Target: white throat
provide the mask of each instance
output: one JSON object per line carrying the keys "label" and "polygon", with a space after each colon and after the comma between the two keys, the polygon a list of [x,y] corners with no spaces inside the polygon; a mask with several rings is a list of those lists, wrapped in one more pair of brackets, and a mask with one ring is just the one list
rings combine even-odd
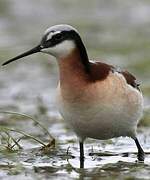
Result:
{"label": "white throat", "polygon": [[62,42],[61,43],[56,45],[52,47],[42,49],[41,52],[49,54],[55,56],[57,58],[61,58],[66,56],[71,53],[74,48],[75,50],[75,46],[76,46],[74,42],[75,41],[70,40],[66,40]]}

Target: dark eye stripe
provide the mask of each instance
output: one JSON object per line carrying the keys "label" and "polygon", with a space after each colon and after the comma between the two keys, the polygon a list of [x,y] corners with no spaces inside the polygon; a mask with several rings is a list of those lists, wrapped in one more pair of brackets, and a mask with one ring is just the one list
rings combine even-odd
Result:
{"label": "dark eye stripe", "polygon": [[63,37],[62,33],[59,33],[55,35],[51,38],[54,38],[56,40],[61,40]]}
{"label": "dark eye stripe", "polygon": [[54,45],[61,43],[59,42],[63,41],[64,37],[62,33],[60,33],[53,35],[52,38],[44,42],[45,45],[43,46],[47,47],[56,46]]}
{"label": "dark eye stripe", "polygon": [[[73,40],[77,42],[79,38],[78,34],[74,31],[62,31],[58,32],[57,30],[56,35],[54,31],[52,34],[52,38],[51,36],[49,40],[48,38],[47,40],[49,33],[44,36],[41,42],[41,45],[45,48],[51,47],[56,45],[60,43],[65,40]],[[50,34],[52,32],[51,30]]]}

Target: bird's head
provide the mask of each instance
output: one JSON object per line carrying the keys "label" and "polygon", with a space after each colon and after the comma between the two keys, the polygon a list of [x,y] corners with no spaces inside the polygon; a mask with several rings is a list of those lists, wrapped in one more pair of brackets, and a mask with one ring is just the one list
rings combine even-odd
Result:
{"label": "bird's head", "polygon": [[24,57],[38,52],[46,53],[51,55],[57,58],[58,59],[66,56],[77,47],[78,47],[78,49],[84,48],[84,46],[77,30],[71,26],[69,25],[63,24],[61,25],[56,25],[51,27],[46,30],[38,46],[37,46],[26,52],[19,55],[3,63],[2,65],[5,65],[9,63]]}

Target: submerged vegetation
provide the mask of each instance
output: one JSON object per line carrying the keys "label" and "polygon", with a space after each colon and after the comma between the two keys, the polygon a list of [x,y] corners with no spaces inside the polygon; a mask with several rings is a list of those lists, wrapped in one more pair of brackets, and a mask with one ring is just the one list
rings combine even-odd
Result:
{"label": "submerged vegetation", "polygon": [[[48,152],[48,149],[55,146],[55,140],[49,132],[47,128],[45,127],[34,118],[28,115],[20,113],[7,111],[0,111],[0,114],[4,113],[5,114],[15,115],[20,116],[24,118],[32,120],[37,125],[44,131],[45,135],[47,134],[49,137],[49,142],[50,143],[46,144],[41,140],[40,139],[25,132],[19,129],[10,128],[5,126],[0,126],[1,145],[6,148],[6,149],[11,151],[19,149],[23,149],[21,145],[20,144],[21,139],[27,138],[35,141],[41,145],[43,150],[47,150]],[[17,139],[10,133],[12,132],[17,133],[23,136],[20,137],[17,137]]]}

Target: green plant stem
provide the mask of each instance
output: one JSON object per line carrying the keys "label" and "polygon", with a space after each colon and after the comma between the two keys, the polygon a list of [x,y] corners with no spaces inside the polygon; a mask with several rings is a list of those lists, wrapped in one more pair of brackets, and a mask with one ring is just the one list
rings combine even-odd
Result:
{"label": "green plant stem", "polygon": [[40,128],[41,127],[44,131],[46,131],[50,138],[51,139],[55,139],[53,137],[45,127],[40,123],[38,122],[40,121],[38,121],[34,118],[28,115],[21,113],[14,112],[8,111],[0,111],[0,113],[10,114],[14,115],[18,115],[23,117],[28,118],[32,120],[38,124]]}
{"label": "green plant stem", "polygon": [[[10,147],[12,148],[16,145],[19,149],[23,149],[22,148],[19,144],[18,142],[20,141],[16,141],[8,132],[4,132],[8,135],[7,136],[11,138],[14,143],[15,144]],[[20,139],[19,138],[19,140],[20,140]]]}
{"label": "green plant stem", "polygon": [[2,126],[0,126],[0,131],[6,132],[9,131],[16,132],[21,134],[27,137],[32,139],[41,144],[45,147],[46,147],[46,144],[45,144],[40,140],[31,135],[28,134],[20,130],[16,129],[12,129]]}

